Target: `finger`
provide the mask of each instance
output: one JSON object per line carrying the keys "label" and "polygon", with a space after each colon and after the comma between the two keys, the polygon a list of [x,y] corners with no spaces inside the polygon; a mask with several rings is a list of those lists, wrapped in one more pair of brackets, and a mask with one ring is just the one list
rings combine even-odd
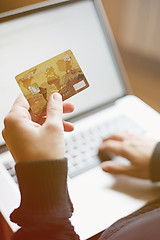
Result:
{"label": "finger", "polygon": [[5,141],[6,138],[6,132],[5,127],[2,131],[2,136]]}
{"label": "finger", "polygon": [[74,125],[73,124],[69,122],[63,121],[63,123],[64,131],[69,132],[73,131],[74,129]]}
{"label": "finger", "polygon": [[11,123],[13,128],[13,124],[17,124],[18,120],[20,123],[22,119],[25,120],[23,119],[31,120],[31,117],[29,112],[29,108],[30,108],[28,103],[26,99],[23,95],[24,94],[20,94],[15,101],[10,111],[4,120],[4,124],[5,128],[8,128],[8,126],[11,126]]}
{"label": "finger", "polygon": [[74,111],[74,105],[71,103],[67,102],[63,102],[63,113],[70,113]]}
{"label": "finger", "polygon": [[112,135],[105,138],[102,140],[105,141],[110,140],[123,141],[129,138],[131,134],[131,133],[127,131],[123,131],[121,132],[112,134]]}
{"label": "finger", "polygon": [[31,117],[32,121],[41,125],[43,125],[44,121],[45,123],[46,118],[45,114],[46,116],[46,110],[44,110],[40,116],[35,116],[30,108],[30,112],[29,110]]}
{"label": "finger", "polygon": [[22,108],[27,109],[25,110],[29,111],[30,107],[28,102],[24,96],[23,94],[20,94],[15,101],[12,107],[11,111],[18,110],[16,109]]}
{"label": "finger", "polygon": [[112,135],[107,137],[103,139],[103,143],[104,142],[108,140],[110,140],[123,141],[124,140],[124,136],[123,136],[120,134],[114,134]]}
{"label": "finger", "polygon": [[[33,121],[41,125],[43,125],[46,120],[47,116],[46,115],[46,109],[41,115],[43,116],[36,117],[38,116],[33,116],[35,115],[31,112],[33,111],[30,111],[31,117]],[[70,113],[74,111],[74,105],[72,103],[66,102],[67,103],[63,103],[63,113]]]}
{"label": "finger", "polygon": [[24,96],[23,94],[20,94],[15,101],[9,113],[10,116],[11,114],[13,118],[17,118],[17,120],[19,120],[23,118],[31,120],[31,117],[29,111],[30,107],[28,102]]}
{"label": "finger", "polygon": [[98,156],[101,161],[102,162],[112,160],[112,156],[104,151],[98,151]]}
{"label": "finger", "polygon": [[128,166],[120,164],[116,162],[110,161],[106,162],[103,162],[101,165],[101,166],[103,170],[103,171],[114,174],[123,174],[131,176],[135,175],[134,174],[134,167],[132,166]]}
{"label": "finger", "polygon": [[129,155],[130,156],[128,148],[126,144],[124,144],[124,142],[117,141],[113,140],[109,140],[107,141],[102,143],[99,149],[100,153],[102,151],[103,153],[103,151],[107,153],[110,153],[121,156],[128,159]]}
{"label": "finger", "polygon": [[[67,102],[63,102],[63,113],[70,113],[74,111],[74,105],[71,103]],[[38,118],[33,115],[32,110],[31,113],[31,117],[32,115],[35,120],[39,120],[41,118],[46,119],[47,118],[46,113],[46,109],[41,115],[43,116],[38,117]]]}
{"label": "finger", "polygon": [[63,110],[62,97],[59,93],[55,93],[50,96],[47,106],[47,109],[46,114],[47,112],[47,117],[45,123],[46,124],[50,123],[52,124],[56,122],[57,124],[60,123],[61,125],[62,121],[62,116]]}

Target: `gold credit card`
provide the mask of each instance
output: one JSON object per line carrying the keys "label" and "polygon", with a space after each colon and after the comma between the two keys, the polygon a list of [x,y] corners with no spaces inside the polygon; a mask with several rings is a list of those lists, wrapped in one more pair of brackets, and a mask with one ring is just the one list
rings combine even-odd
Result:
{"label": "gold credit card", "polygon": [[39,116],[45,111],[47,104],[49,98],[52,93],[58,92],[62,95],[62,99],[65,100],[90,86],[86,79],[82,71],[71,50],[68,50],[60,54],[20,74],[15,77],[24,95],[28,101],[34,115]]}

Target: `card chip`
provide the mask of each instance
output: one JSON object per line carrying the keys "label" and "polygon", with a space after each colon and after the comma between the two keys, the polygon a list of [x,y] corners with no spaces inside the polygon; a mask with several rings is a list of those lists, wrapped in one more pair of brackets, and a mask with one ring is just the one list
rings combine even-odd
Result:
{"label": "card chip", "polygon": [[77,91],[86,86],[85,82],[84,81],[83,79],[82,81],[81,81],[74,85],[73,86],[75,90],[76,91]]}

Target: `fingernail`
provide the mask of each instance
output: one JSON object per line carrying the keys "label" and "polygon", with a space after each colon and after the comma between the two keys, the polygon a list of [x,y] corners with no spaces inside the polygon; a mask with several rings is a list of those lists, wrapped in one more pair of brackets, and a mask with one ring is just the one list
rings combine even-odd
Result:
{"label": "fingernail", "polygon": [[62,99],[62,98],[61,94],[60,94],[56,92],[56,93],[53,94],[53,98],[54,100],[58,100],[61,101]]}
{"label": "fingernail", "polygon": [[109,169],[108,165],[104,163],[102,163],[101,166],[102,169],[106,171]]}

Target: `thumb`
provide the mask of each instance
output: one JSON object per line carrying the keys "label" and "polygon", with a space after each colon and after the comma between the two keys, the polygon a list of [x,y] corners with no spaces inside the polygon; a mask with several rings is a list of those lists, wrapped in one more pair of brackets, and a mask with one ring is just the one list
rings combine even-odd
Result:
{"label": "thumb", "polygon": [[116,162],[110,161],[106,161],[108,162],[103,162],[101,165],[101,166],[103,170],[103,171],[114,174],[123,174],[132,176],[133,172],[133,166],[129,165],[130,166],[123,165]]}
{"label": "thumb", "polygon": [[62,124],[63,105],[62,102],[62,96],[58,93],[54,93],[50,96],[47,106],[47,115],[46,124],[48,123],[52,123],[53,125],[53,122],[61,121]]}

